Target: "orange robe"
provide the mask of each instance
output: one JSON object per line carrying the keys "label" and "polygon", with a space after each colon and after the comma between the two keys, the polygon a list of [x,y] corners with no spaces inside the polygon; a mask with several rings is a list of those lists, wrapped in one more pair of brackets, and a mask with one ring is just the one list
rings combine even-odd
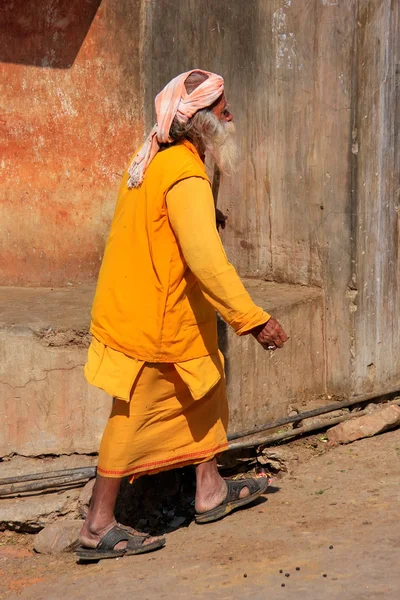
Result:
{"label": "orange robe", "polygon": [[[209,460],[227,447],[228,410],[222,359],[218,351],[215,309],[241,336],[257,325],[268,322],[269,315],[253,303],[233,267],[228,261],[215,226],[215,210],[209,181],[194,146],[186,142],[178,147],[184,166],[173,164],[176,146],[160,152],[151,163],[141,188],[128,190],[124,178],[109,240],[107,245],[93,309],[92,333],[94,337],[85,371],[88,381],[115,396],[113,409],[104,433],[100,449],[98,473],[111,477],[147,474],[170,468]],[[149,191],[156,193],[152,178],[160,180],[166,168],[174,172],[165,183],[161,198],[149,197]],[[118,287],[121,282],[124,293]]]}

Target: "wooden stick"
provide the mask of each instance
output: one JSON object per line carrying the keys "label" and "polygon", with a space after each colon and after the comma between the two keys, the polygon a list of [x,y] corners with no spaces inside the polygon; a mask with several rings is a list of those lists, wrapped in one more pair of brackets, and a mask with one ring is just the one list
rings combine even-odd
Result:
{"label": "wooden stick", "polygon": [[349,407],[354,405],[386,396],[395,394],[399,394],[399,389],[395,388],[386,392],[378,394],[374,393],[357,396],[345,401],[327,405],[310,411],[299,413],[294,416],[280,419],[274,422],[260,425],[253,428],[228,435],[228,440],[230,441],[249,436],[259,432],[265,431],[271,429],[287,424],[301,421],[305,419]]}
{"label": "wooden stick", "polygon": [[34,481],[29,482],[15,483],[8,485],[2,485],[0,488],[0,498],[5,496],[16,495],[27,492],[44,490],[52,488],[64,487],[68,486],[75,487],[78,485],[82,485],[90,478],[84,473],[77,473],[63,477],[58,477],[53,479],[49,478],[44,480]]}
{"label": "wooden stick", "polygon": [[[334,418],[329,420],[325,419],[315,423],[284,432],[273,434],[269,436],[253,440],[247,440],[242,442],[238,442],[230,444],[228,450],[233,450],[268,445],[275,442],[290,438],[297,437],[303,434],[330,427],[344,421],[368,414],[366,409],[355,413],[351,413]],[[393,401],[389,401],[389,404],[400,405],[400,398]]]}
{"label": "wooden stick", "polygon": [[5,478],[0,480],[0,486],[9,484],[26,482],[27,481],[31,481],[47,479],[54,479],[60,477],[65,477],[71,475],[82,473],[89,479],[95,477],[96,471],[96,467],[78,467],[80,468],[75,468],[55,471],[43,472],[20,476]]}

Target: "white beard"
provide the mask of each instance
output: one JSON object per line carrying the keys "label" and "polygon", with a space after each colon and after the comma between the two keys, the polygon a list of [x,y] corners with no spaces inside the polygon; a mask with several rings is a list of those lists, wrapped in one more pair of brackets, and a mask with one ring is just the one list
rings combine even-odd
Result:
{"label": "white beard", "polygon": [[[238,150],[235,135],[235,126],[233,122],[219,122],[218,127],[216,132],[209,141],[208,146],[208,150],[212,156],[221,172],[222,174],[231,175],[236,171],[238,160]],[[214,118],[218,121],[217,117]]]}

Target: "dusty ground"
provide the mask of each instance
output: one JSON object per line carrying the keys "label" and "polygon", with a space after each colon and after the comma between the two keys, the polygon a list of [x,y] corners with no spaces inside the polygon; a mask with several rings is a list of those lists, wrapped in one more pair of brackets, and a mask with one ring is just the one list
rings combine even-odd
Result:
{"label": "dusty ground", "polygon": [[275,482],[269,494],[255,506],[232,515],[217,523],[203,526],[191,525],[168,535],[166,548],[154,554],[103,562],[88,566],[76,565],[72,554],[53,557],[35,555],[31,552],[31,536],[2,535],[0,549],[0,598],[17,598],[22,600],[91,599],[101,600],[112,597],[133,597],[151,600],[196,598],[271,600],[398,600],[400,593],[399,553],[400,549],[399,506],[400,429],[374,438],[331,450],[300,465],[293,474]]}

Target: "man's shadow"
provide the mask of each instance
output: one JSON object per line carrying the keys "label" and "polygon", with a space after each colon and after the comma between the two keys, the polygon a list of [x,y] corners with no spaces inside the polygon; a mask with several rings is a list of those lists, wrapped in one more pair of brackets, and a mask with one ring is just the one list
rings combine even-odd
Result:
{"label": "man's shadow", "polygon": [[[194,467],[185,467],[180,469],[175,469],[154,475],[141,477],[131,485],[127,479],[123,480],[117,501],[116,512],[117,521],[135,528],[140,531],[156,535],[168,533],[187,526],[193,521],[195,512],[194,505],[196,486],[195,472]],[[278,493],[280,488],[274,485],[268,487],[264,494],[248,505],[237,510],[242,510],[263,505],[268,501],[268,495]]]}

